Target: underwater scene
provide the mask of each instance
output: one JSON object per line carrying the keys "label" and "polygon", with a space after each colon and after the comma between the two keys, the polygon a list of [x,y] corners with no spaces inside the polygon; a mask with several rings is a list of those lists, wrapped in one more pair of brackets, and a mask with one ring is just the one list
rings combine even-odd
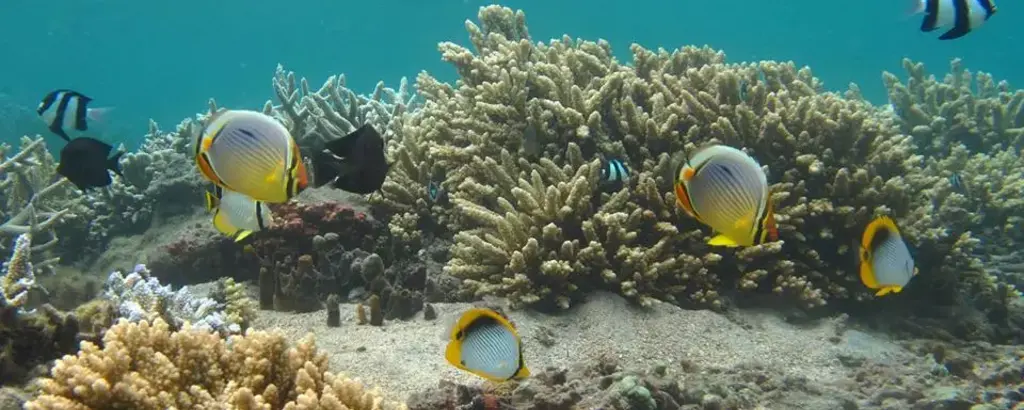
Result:
{"label": "underwater scene", "polygon": [[[830,34],[803,32],[808,61],[823,62],[829,83],[794,53],[753,52],[763,39],[735,40],[738,56],[712,42],[623,34],[630,17],[605,10],[605,24],[585,23],[567,6],[528,1],[494,4],[466,1],[408,6],[397,19],[340,17],[345,33],[392,29],[410,45],[332,57],[332,42],[361,43],[359,36],[304,45],[270,40],[290,22],[251,39],[216,25],[204,12],[236,13],[234,24],[298,16],[297,8],[209,4],[210,9],[148,4],[152,18],[139,21],[103,13],[143,3],[97,0],[50,11],[20,3],[26,21],[41,21],[34,47],[17,48],[9,24],[1,45],[10,61],[0,96],[0,409],[662,410],[789,409],[1024,410],[1024,90],[1012,30],[1015,9],[987,0],[909,0],[905,8],[885,6],[878,33],[869,21],[815,21],[812,26],[862,27],[865,40],[827,53],[808,45]],[[219,68],[214,56],[151,44],[138,85],[81,61],[92,51],[130,56],[148,41],[129,32],[147,24],[254,57]],[[747,13],[696,22],[707,27],[756,21]],[[326,24],[347,7],[304,4]],[[439,27],[427,36],[404,31],[404,19]],[[779,3],[763,19],[797,14]],[[562,23],[583,33],[547,34]],[[78,14],[107,24],[69,24]],[[82,41],[55,53],[57,39]],[[274,54],[274,48],[291,50],[297,61]],[[544,36],[530,27],[537,12]],[[250,71],[263,87],[247,85]]]}

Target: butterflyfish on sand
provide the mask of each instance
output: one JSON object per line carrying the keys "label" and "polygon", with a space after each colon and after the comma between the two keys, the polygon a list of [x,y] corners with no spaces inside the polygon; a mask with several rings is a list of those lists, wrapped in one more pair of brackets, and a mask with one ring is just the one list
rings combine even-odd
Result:
{"label": "butterflyfish on sand", "polygon": [[682,162],[677,168],[674,185],[677,203],[687,214],[718,233],[707,242],[714,246],[751,246],[777,240],[778,236],[767,178],[760,165],[751,157],[739,149],[723,145],[712,145],[699,150],[689,159]]}
{"label": "butterflyfish on sand", "polygon": [[214,212],[213,225],[221,233],[232,238],[236,241],[244,240],[254,232],[268,228],[273,223],[272,215],[268,207],[264,202],[255,200],[245,195],[215,186],[213,193],[206,191],[206,209]]}
{"label": "butterflyfish on sand", "polygon": [[256,200],[277,203],[285,202],[307,187],[307,172],[296,143],[286,128],[274,118],[260,112],[243,110],[225,110],[212,115],[202,132],[197,137],[194,148],[195,160],[200,171],[204,177],[222,188],[249,196]]}
{"label": "butterflyfish on sand", "polygon": [[909,249],[894,221],[886,216],[879,216],[868,224],[861,238],[859,258],[859,269],[861,282],[869,289],[876,290],[876,296],[882,296],[891,293],[900,293],[918,271],[915,265]]}
{"label": "butterflyfish on sand", "polygon": [[509,320],[494,310],[485,308],[473,308],[463,313],[451,329],[445,355],[447,361],[457,368],[477,375],[488,380],[498,382],[526,378],[530,373],[523,360],[521,339],[516,330]]}

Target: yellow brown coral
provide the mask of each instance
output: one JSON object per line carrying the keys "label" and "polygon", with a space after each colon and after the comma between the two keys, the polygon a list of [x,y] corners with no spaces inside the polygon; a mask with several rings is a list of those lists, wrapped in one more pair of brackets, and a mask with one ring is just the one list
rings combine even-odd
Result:
{"label": "yellow brown coral", "polygon": [[[480,25],[465,23],[475,52],[450,42],[439,45],[443,60],[453,63],[462,78],[454,87],[421,73],[416,84],[426,101],[419,111],[407,115],[389,147],[394,157],[415,159],[404,173],[420,175],[425,166],[444,169],[452,203],[447,227],[457,233],[446,272],[462,279],[466,293],[507,295],[515,305],[549,302],[563,308],[589,287],[609,287],[644,304],[654,299],[701,306],[721,307],[720,293],[733,290],[788,293],[808,306],[820,306],[831,298],[868,298],[857,281],[848,246],[868,219],[879,212],[902,216],[916,208],[908,181],[922,168],[910,137],[901,136],[894,120],[864,101],[824,91],[809,69],[782,62],[726,64],[724,53],[706,47],[651,51],[634,44],[632,65],[619,64],[606,41],[591,42],[564,37],[545,44],[531,41],[523,12],[490,5],[480,9]],[[744,147],[769,170],[783,241],[739,250],[707,247],[703,227],[677,210],[671,188],[672,154],[715,142]],[[634,171],[626,190],[603,193],[597,178],[598,157],[621,157]],[[420,211],[414,195],[385,188],[383,198]],[[405,178],[393,179],[388,182],[406,186]]]}
{"label": "yellow brown coral", "polygon": [[187,328],[173,332],[164,321],[132,323],[122,321],[110,328],[104,336],[103,347],[84,341],[77,356],[66,356],[55,363],[49,377],[38,380],[39,395],[24,405],[26,409],[130,408],[140,410],[177,408],[212,409],[405,409],[405,404],[386,401],[375,391],[365,389],[360,382],[328,372],[327,356],[317,351],[311,335],[290,348],[281,333],[249,330],[244,336],[232,336],[227,342],[216,334]]}

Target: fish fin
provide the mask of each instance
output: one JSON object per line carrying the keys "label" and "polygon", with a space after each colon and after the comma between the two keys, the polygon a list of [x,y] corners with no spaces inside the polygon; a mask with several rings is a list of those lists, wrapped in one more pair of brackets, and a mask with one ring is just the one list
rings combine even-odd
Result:
{"label": "fish fin", "polygon": [[340,160],[328,151],[324,150],[315,154],[312,161],[313,169],[313,175],[314,179],[313,184],[316,188],[322,186],[336,179],[338,175],[335,168],[330,163]]}
{"label": "fish fin", "polygon": [[50,131],[59,136],[67,142],[70,142],[71,140],[70,136],[65,132],[59,122],[55,122],[48,127]]}
{"label": "fish fin", "polygon": [[894,291],[894,287],[883,287],[875,293],[875,296],[879,297],[884,296]]}
{"label": "fish fin", "polygon": [[354,131],[342,137],[326,143],[325,148],[336,155],[343,157],[350,157],[360,153],[356,152],[361,139],[378,133],[370,124],[365,124]]}
{"label": "fish fin", "polygon": [[957,25],[953,28],[946,32],[942,34],[939,38],[939,40],[948,40],[957,39],[966,35],[971,31],[970,26],[965,24],[963,25]]}
{"label": "fish fin", "polygon": [[114,107],[101,107],[99,108],[88,108],[86,112],[87,118],[92,122],[101,124],[106,122],[109,117],[109,115],[114,109]]}
{"label": "fish fin", "polygon": [[905,13],[905,17],[909,18],[926,11],[927,0],[908,0],[907,7]]}
{"label": "fish fin", "polygon": [[235,227],[228,221],[226,216],[218,209],[214,213],[212,221],[214,226],[218,232],[227,236],[234,236],[235,233],[239,231],[239,229]]}
{"label": "fish fin", "polygon": [[253,234],[253,231],[247,230],[239,230],[235,232],[233,236],[234,242],[242,242]]}
{"label": "fish fin", "polygon": [[529,377],[531,373],[528,368],[524,365],[520,367],[520,368],[512,378],[515,379],[521,379]]}
{"label": "fish fin", "polygon": [[719,234],[711,238],[707,243],[712,246],[738,247],[739,245],[737,242],[730,238],[729,238],[723,234]]}
{"label": "fish fin", "polygon": [[205,194],[206,211],[213,211],[218,206],[219,200],[211,193],[207,191]]}
{"label": "fish fin", "polygon": [[921,23],[920,30],[923,32],[930,32],[938,28],[939,5],[937,0],[922,0],[925,16]]}
{"label": "fish fin", "polygon": [[123,151],[118,151],[115,155],[107,160],[107,168],[112,171],[119,176],[123,178],[124,176],[122,172],[121,167],[119,161],[122,155],[126,153]]}

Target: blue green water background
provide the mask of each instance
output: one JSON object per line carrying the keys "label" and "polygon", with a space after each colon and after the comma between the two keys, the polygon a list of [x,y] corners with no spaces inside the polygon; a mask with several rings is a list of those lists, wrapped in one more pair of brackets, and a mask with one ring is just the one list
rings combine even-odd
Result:
{"label": "blue green water background", "polygon": [[[47,90],[70,87],[93,97],[95,106],[115,106],[105,138],[134,146],[142,139],[150,117],[169,130],[182,119],[205,109],[208,97],[215,97],[223,107],[258,108],[272,95],[271,78],[278,63],[308,78],[316,88],[331,74],[346,73],[350,87],[368,93],[379,79],[394,87],[403,75],[412,81],[421,69],[450,82],[455,79],[454,70],[440,59],[436,43],[450,40],[469,46],[463,21],[475,18],[478,8],[490,2],[463,0],[401,1],[380,0],[359,2],[330,0],[249,1],[15,0],[5,0],[0,15],[0,104],[18,104],[32,110]],[[844,90],[851,81],[859,84],[869,98],[881,104],[886,100],[880,74],[882,69],[902,73],[900,62],[904,56],[925,62],[932,73],[944,74],[952,57],[961,57],[969,69],[987,71],[1014,84],[1024,84],[1024,55],[1018,51],[1020,35],[1014,29],[1024,13],[1024,6],[1010,1],[998,2],[999,12],[982,29],[956,41],[939,41],[936,34],[919,33],[920,17],[907,18],[910,0],[827,1],[813,0],[632,0],[628,1],[522,0],[498,3],[526,11],[530,32],[535,42],[567,34],[575,38],[609,40],[621,60],[630,61],[629,44],[636,42],[650,48],[708,44],[726,52],[730,61],[773,59],[808,64],[830,89]],[[18,136],[2,135],[0,139],[10,140]],[[41,123],[31,125],[44,133]]]}

